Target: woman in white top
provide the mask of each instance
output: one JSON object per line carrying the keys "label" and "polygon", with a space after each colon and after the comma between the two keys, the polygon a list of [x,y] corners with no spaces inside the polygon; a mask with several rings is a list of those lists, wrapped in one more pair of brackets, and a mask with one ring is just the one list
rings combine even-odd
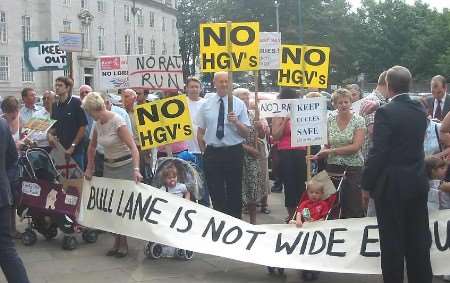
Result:
{"label": "woman in white top", "polygon": [[[133,180],[137,183],[142,180],[139,165],[139,155],[137,147],[130,132],[122,118],[117,114],[106,109],[104,101],[99,93],[92,92],[87,95],[83,101],[83,107],[96,122],[92,137],[89,144],[87,156],[88,160],[85,175],[87,179],[91,178],[94,172],[95,164],[95,154],[97,143],[103,146],[105,159],[104,166],[104,177],[118,179]],[[107,252],[107,256],[125,257],[128,253],[127,237],[120,235],[115,235],[115,240],[113,248]]]}

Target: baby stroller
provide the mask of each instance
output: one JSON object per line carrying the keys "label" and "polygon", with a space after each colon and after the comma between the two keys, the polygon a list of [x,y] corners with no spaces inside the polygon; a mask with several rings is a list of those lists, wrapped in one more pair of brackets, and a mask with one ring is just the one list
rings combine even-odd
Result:
{"label": "baby stroller", "polygon": [[[185,184],[189,192],[198,200],[201,196],[200,188],[202,188],[202,179],[195,167],[192,163],[179,158],[171,157],[166,157],[158,159],[158,160],[152,184],[155,188],[162,188],[164,180],[162,174],[164,169],[170,166],[174,166],[177,168],[178,182]],[[158,259],[162,257],[178,258],[185,260],[189,260],[193,258],[193,252],[188,250],[176,248],[149,241],[145,246],[144,253],[148,259]]]}
{"label": "baby stroller", "polygon": [[[345,172],[342,174],[329,174],[325,171],[321,171],[310,180],[324,184],[324,192],[323,199],[328,205],[329,209],[326,215],[325,220],[339,219],[341,216],[341,208],[339,203],[342,185],[345,177]],[[269,274],[274,275],[278,273],[278,275],[284,276],[284,268],[267,267]],[[297,212],[296,211],[293,215],[288,218],[288,223],[295,221]],[[306,190],[302,195],[299,202],[300,203],[308,198]],[[312,278],[317,277],[317,273],[313,271],[305,271],[306,273],[310,273]]]}
{"label": "baby stroller", "polygon": [[45,150],[38,148],[31,148],[22,152],[19,161],[19,166],[20,184],[16,187],[17,191],[17,212],[19,216],[28,220],[28,226],[22,236],[22,240],[23,244],[28,246],[36,244],[37,236],[35,230],[41,234],[48,240],[55,238],[58,233],[58,229],[64,233],[62,248],[68,250],[76,249],[78,242],[73,234],[78,231],[82,231],[82,237],[85,242],[89,243],[93,243],[97,241],[97,231],[81,228],[76,222],[76,217],[81,195],[80,190],[74,185],[69,185],[65,189],[62,183],[63,179],[58,173],[52,160],[49,155]]}

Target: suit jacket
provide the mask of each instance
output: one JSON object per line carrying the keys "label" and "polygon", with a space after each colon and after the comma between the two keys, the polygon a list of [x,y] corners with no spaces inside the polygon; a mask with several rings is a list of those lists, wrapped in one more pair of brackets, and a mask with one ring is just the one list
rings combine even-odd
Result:
{"label": "suit jacket", "polygon": [[[442,113],[442,117],[445,117],[450,110],[450,95],[446,94],[444,98],[444,104]],[[434,104],[435,98],[432,96],[426,98],[426,103],[428,107],[428,114],[432,116],[433,118],[434,108]]]}
{"label": "suit jacket", "polygon": [[362,186],[364,190],[370,191],[375,198],[379,197],[386,194],[396,199],[405,199],[426,195],[428,191],[428,183],[424,163],[424,154],[423,145],[427,123],[427,114],[420,103],[411,99],[408,94],[403,94],[396,97],[390,102],[379,108],[375,115],[373,139],[373,147],[371,148],[363,175]]}
{"label": "suit jacket", "polygon": [[2,118],[0,118],[0,207],[12,205],[12,194],[9,180],[7,175],[7,171],[13,166],[17,166],[18,154],[16,148],[15,143],[13,139],[8,125],[6,121]]}

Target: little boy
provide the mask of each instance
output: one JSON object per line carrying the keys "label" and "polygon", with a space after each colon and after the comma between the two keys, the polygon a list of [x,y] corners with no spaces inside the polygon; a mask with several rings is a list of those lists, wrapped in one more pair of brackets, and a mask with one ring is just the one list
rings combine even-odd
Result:
{"label": "little boy", "polygon": [[302,227],[304,222],[311,222],[319,220],[323,220],[326,216],[330,209],[328,203],[322,199],[324,194],[324,185],[318,182],[313,181],[309,181],[306,185],[307,185],[307,196],[309,197],[301,202],[297,209],[296,222],[297,227]]}

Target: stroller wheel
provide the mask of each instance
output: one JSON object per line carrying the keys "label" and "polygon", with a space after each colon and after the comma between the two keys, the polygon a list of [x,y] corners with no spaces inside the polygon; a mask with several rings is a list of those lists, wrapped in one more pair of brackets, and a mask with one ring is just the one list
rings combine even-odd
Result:
{"label": "stroller wheel", "polygon": [[87,243],[95,243],[97,241],[98,237],[97,231],[88,229],[82,232],[82,239]]}
{"label": "stroller wheel", "polygon": [[24,230],[26,231],[22,234],[22,243],[26,246],[31,246],[35,244],[37,240],[37,236],[35,232],[31,229],[27,228],[29,229]]}
{"label": "stroller wheel", "polygon": [[56,237],[58,232],[56,226],[52,226],[50,227],[46,230],[44,234],[43,234],[46,239],[46,240],[50,240]]}
{"label": "stroller wheel", "polygon": [[184,260],[191,260],[193,258],[194,252],[189,250],[185,250],[185,255]]}
{"label": "stroller wheel", "polygon": [[63,240],[62,247],[64,250],[73,250],[77,248],[78,244],[78,243],[75,237],[73,236],[64,236]]}
{"label": "stroller wheel", "polygon": [[158,259],[161,257],[163,249],[162,245],[161,245],[157,243],[149,242],[146,247],[145,252],[146,256],[151,259]]}
{"label": "stroller wheel", "polygon": [[283,276],[285,275],[285,271],[284,268],[278,268],[278,275]]}

